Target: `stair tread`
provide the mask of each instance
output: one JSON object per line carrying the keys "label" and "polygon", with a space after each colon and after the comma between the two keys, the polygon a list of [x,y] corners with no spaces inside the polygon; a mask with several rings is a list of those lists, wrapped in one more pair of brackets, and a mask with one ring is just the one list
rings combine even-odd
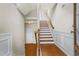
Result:
{"label": "stair tread", "polygon": [[38,37],[41,38],[53,38],[51,37]]}
{"label": "stair tread", "polygon": [[40,34],[53,34],[50,32],[40,32]]}
{"label": "stair tread", "polygon": [[42,37],[53,37],[51,36],[39,36]]}
{"label": "stair tread", "polygon": [[40,42],[53,42],[53,40],[40,40]]}
{"label": "stair tread", "polygon": [[40,31],[51,31],[48,29],[40,29]]}
{"label": "stair tread", "polygon": [[41,30],[45,30],[45,31],[49,30],[50,31],[49,29],[39,29]]}
{"label": "stair tread", "polygon": [[38,31],[41,32],[51,32],[49,31]]}
{"label": "stair tread", "polygon": [[40,29],[40,31],[51,31],[48,29]]}
{"label": "stair tread", "polygon": [[50,32],[42,32],[39,34],[53,34]]}
{"label": "stair tread", "polygon": [[40,36],[40,38],[52,38],[52,36]]}
{"label": "stair tread", "polygon": [[48,27],[39,27],[42,28],[50,28]]}
{"label": "stair tread", "polygon": [[40,44],[54,44],[54,42],[40,42]]}
{"label": "stair tread", "polygon": [[53,35],[46,34],[42,35],[44,34],[40,34],[40,36],[44,36],[49,37]]}
{"label": "stair tread", "polygon": [[50,33],[50,31],[45,32],[47,31],[40,31],[40,33]]}
{"label": "stair tread", "polygon": [[53,39],[52,35],[51,30],[50,32],[49,26],[47,22],[48,21],[40,21],[40,28],[39,35],[40,33],[39,38],[40,40],[39,41],[43,43],[44,42],[53,42],[53,41],[52,37]]}
{"label": "stair tread", "polygon": [[52,37],[52,35],[40,35],[40,37]]}
{"label": "stair tread", "polygon": [[40,36],[44,36],[47,35],[45,36],[53,35],[51,34],[40,34]]}
{"label": "stair tread", "polygon": [[42,38],[39,40],[54,40],[51,38]]}

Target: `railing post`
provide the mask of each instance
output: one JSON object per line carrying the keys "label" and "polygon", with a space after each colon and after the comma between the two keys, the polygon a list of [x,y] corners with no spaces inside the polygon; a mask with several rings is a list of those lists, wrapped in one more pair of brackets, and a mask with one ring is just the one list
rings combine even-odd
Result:
{"label": "railing post", "polygon": [[35,36],[37,49],[37,56],[40,56],[40,44],[39,37],[40,33],[39,35],[39,28],[36,32],[35,30]]}

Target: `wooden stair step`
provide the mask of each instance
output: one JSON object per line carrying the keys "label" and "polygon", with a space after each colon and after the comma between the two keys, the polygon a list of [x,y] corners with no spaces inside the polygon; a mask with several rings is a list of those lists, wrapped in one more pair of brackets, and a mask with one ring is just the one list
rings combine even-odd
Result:
{"label": "wooden stair step", "polygon": [[50,27],[47,25],[40,25],[40,27]]}
{"label": "wooden stair step", "polygon": [[40,42],[40,44],[54,44],[54,42]]}
{"label": "wooden stair step", "polygon": [[53,40],[53,38],[40,38],[40,40]]}
{"label": "wooden stair step", "polygon": [[38,38],[52,38],[52,36],[49,37],[45,36],[41,36]]}
{"label": "wooden stair step", "polygon": [[40,29],[40,31],[50,31],[50,29]]}
{"label": "wooden stair step", "polygon": [[51,37],[53,35],[45,34],[46,35],[40,34],[41,38],[42,36],[47,37]]}
{"label": "wooden stair step", "polygon": [[47,35],[45,36],[53,35],[51,34],[40,34],[40,36],[44,36]]}
{"label": "wooden stair step", "polygon": [[40,32],[50,32],[50,30],[40,30]]}
{"label": "wooden stair step", "polygon": [[45,28],[45,29],[50,27],[39,27],[41,28]]}
{"label": "wooden stair step", "polygon": [[40,25],[43,24],[47,24],[48,26],[48,23],[42,22],[41,21]]}
{"label": "wooden stair step", "polygon": [[46,28],[40,27],[41,30],[45,29],[45,30],[50,28],[48,27]]}
{"label": "wooden stair step", "polygon": [[40,29],[40,31],[50,31],[50,29]]}
{"label": "wooden stair step", "polygon": [[41,29],[48,29],[49,27],[48,26],[44,27],[46,26],[40,26]]}
{"label": "wooden stair step", "polygon": [[39,32],[42,33],[51,33],[49,32]]}
{"label": "wooden stair step", "polygon": [[41,37],[52,37],[52,35],[47,35],[49,36],[46,35],[42,36],[44,35],[40,36],[42,35],[38,36]]}
{"label": "wooden stair step", "polygon": [[40,31],[50,31],[50,29],[40,29]]}
{"label": "wooden stair step", "polygon": [[41,23],[39,24],[43,26],[47,25],[48,27],[48,24],[46,23]]}
{"label": "wooden stair step", "polygon": [[53,40],[40,40],[40,42],[53,42]]}
{"label": "wooden stair step", "polygon": [[46,22],[40,22],[40,24],[49,24]]}
{"label": "wooden stair step", "polygon": [[50,29],[40,29],[40,31],[50,31]]}
{"label": "wooden stair step", "polygon": [[49,31],[38,31],[41,32],[51,32]]}
{"label": "wooden stair step", "polygon": [[53,35],[50,33],[41,33],[38,35]]}
{"label": "wooden stair step", "polygon": [[38,32],[41,34],[53,34],[50,32]]}
{"label": "wooden stair step", "polygon": [[50,31],[38,31],[41,32],[52,32]]}

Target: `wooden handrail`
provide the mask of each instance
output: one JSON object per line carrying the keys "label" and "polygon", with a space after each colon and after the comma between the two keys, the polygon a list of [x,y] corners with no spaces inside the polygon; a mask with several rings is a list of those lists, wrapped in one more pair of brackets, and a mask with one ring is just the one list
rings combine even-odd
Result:
{"label": "wooden handrail", "polygon": [[35,32],[35,36],[36,44],[37,46],[37,32]]}
{"label": "wooden handrail", "polygon": [[52,28],[53,30],[54,28],[54,27],[52,23],[51,19],[46,13],[47,18],[48,16],[49,21],[48,21],[50,25]]}
{"label": "wooden handrail", "polygon": [[52,28],[53,29],[54,29],[54,25],[53,27],[51,19],[49,19],[49,23]]}
{"label": "wooden handrail", "polygon": [[35,34],[36,44],[38,43],[39,33],[39,28],[36,32],[35,30]]}

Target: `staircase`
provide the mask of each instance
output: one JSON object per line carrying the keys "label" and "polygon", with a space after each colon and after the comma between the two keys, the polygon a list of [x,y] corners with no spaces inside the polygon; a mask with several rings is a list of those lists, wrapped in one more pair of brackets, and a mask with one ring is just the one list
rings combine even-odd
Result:
{"label": "staircase", "polygon": [[48,25],[47,21],[40,21],[40,25],[39,36],[39,43],[41,44],[45,44],[50,43],[48,44],[53,43],[55,43],[53,41],[51,32]]}

